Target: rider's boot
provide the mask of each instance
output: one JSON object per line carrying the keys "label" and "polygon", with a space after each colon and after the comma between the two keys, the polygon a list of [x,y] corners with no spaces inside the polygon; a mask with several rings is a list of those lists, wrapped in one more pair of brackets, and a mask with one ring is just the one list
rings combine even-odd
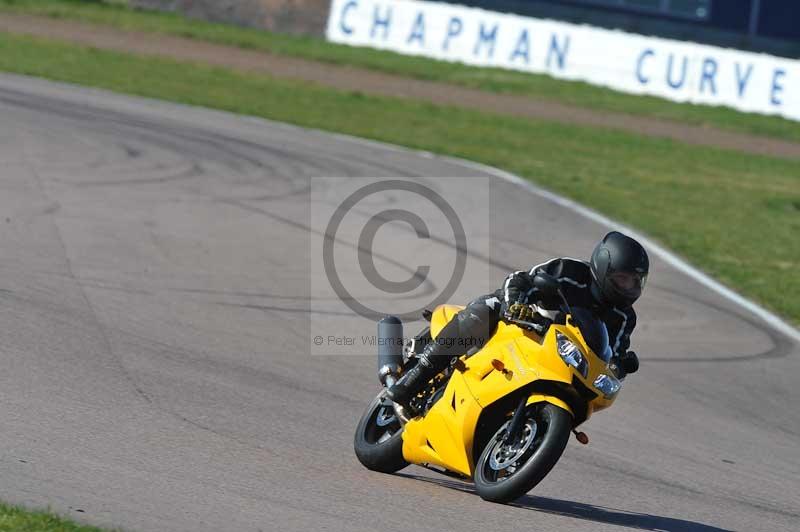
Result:
{"label": "rider's boot", "polygon": [[386,392],[387,397],[407,410],[411,409],[409,405],[411,400],[425,385],[429,381],[440,372],[446,368],[449,363],[451,357],[443,355],[441,345],[434,341],[427,344],[423,351],[418,357],[418,363],[410,369],[393,385]]}

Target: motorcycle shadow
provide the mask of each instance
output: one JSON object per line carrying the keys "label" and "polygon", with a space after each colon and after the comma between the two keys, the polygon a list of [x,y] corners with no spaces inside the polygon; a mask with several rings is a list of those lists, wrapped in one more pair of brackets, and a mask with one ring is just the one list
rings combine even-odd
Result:
{"label": "motorcycle shadow", "polygon": [[[687,520],[642,513],[632,512],[606,507],[577,502],[530,495],[526,495],[509,505],[515,507],[569,517],[582,520],[631,528],[640,530],[674,532],[731,532],[730,530]],[[426,477],[407,473],[395,473],[395,475],[407,478],[426,482],[472,494],[476,493],[473,485],[452,479]]]}

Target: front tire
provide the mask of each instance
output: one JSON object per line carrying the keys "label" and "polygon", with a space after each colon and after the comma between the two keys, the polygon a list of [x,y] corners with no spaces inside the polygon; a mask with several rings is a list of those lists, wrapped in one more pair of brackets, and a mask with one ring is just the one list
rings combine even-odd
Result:
{"label": "front tire", "polygon": [[511,442],[505,442],[506,429],[511,420],[505,421],[486,445],[476,464],[474,478],[477,493],[485,500],[500,503],[507,503],[524,495],[539,483],[550,471],[560,458],[569,439],[572,425],[572,417],[567,411],[548,403],[537,403],[528,407],[521,434]]}
{"label": "front tire", "polygon": [[408,464],[403,457],[402,450],[402,427],[394,412],[391,402],[383,398],[381,394],[372,401],[365,411],[357,426],[354,439],[354,448],[356,456],[363,465],[370,470],[385,473],[393,473],[405,468]]}

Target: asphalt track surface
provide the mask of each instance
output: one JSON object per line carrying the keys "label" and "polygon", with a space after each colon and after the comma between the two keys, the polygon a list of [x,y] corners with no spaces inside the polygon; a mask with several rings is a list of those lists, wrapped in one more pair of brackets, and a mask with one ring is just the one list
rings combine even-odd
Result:
{"label": "asphalt track surface", "polygon": [[[137,530],[457,530],[461,531],[576,530],[795,530],[800,518],[800,400],[798,346],[764,322],[656,259],[633,342],[643,359],[641,372],[629,379],[615,407],[590,419],[585,428],[592,441],[586,448],[572,441],[558,466],[533,492],[511,507],[481,502],[468,485],[413,466],[391,477],[362,469],[352,453],[352,429],[377,388],[372,356],[321,356],[309,346],[315,327],[347,328],[367,321],[315,297],[312,177],[405,176],[439,190],[447,187],[445,176],[479,176],[479,172],[452,161],[268,122],[11,76],[0,76],[0,451],[0,500],[51,509],[94,524]],[[461,185],[456,193],[490,227],[479,237],[491,251],[468,257],[489,272],[481,286],[461,286],[453,298],[457,303],[496,287],[510,268],[523,267],[554,255],[585,256],[605,228],[497,178],[491,178],[488,196]],[[386,263],[409,263],[402,246],[383,246]],[[428,243],[444,257],[452,255],[452,245],[445,239]]]}

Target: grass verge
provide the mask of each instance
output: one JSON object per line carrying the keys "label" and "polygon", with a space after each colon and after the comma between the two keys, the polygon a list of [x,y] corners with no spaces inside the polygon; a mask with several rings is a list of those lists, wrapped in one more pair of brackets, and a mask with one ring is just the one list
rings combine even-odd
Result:
{"label": "grass verge", "polygon": [[27,74],[167,100],[210,107],[322,129],[332,130],[470,159],[509,170],[643,230],[727,284],[800,323],[800,277],[796,273],[800,260],[800,162],[687,145],[667,140],[642,137],[618,131],[534,121],[424,103],[336,91],[304,83],[273,79],[267,76],[87,48],[59,42],[5,35],[0,41],[0,70]]}
{"label": "grass verge", "polygon": [[0,532],[102,532],[99,528],[85,525],[81,525],[47,512],[37,511],[31,511],[18,507],[0,503]]}
{"label": "grass verge", "polygon": [[670,120],[795,141],[800,141],[800,126],[795,122],[776,117],[742,113],[728,108],[680,104],[652,97],[629,95],[579,82],[560,81],[547,76],[497,69],[481,68],[376,50],[331,44],[316,38],[284,35],[188,19],[180,15],[130,9],[117,0],[0,0],[0,11],[33,14],[107,25],[123,29],[175,35],[272,53],[337,64],[343,64],[415,78],[460,85],[492,92],[518,94],[598,110]]}

